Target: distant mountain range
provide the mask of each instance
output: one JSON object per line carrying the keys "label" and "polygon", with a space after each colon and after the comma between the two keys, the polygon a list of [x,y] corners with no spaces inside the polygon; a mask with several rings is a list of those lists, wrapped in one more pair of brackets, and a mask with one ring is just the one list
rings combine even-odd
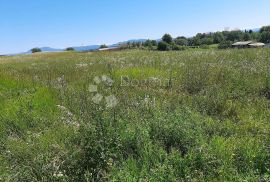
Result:
{"label": "distant mountain range", "polygon": [[[86,46],[74,46],[73,48],[77,51],[85,51],[98,50],[100,47],[100,45],[90,45]],[[131,40],[130,40],[122,42],[116,43],[117,44],[108,45],[108,47],[116,47],[122,44],[124,44],[130,42],[130,43],[137,42],[144,42],[148,39],[133,39]],[[64,49],[55,48],[47,47],[40,47],[41,51],[44,52],[60,52],[66,50]],[[30,54],[31,52],[31,50],[28,51],[23,53],[19,53],[22,54]]]}
{"label": "distant mountain range", "polygon": [[[61,49],[53,48],[49,47],[41,47],[40,50],[41,48],[42,52],[59,52],[63,50]],[[31,50],[30,50],[25,53],[31,53]]]}

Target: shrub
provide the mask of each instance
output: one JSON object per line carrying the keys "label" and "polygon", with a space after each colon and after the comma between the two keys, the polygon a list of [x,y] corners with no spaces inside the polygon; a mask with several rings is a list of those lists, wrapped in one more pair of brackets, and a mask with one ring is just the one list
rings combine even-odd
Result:
{"label": "shrub", "polygon": [[150,130],[150,136],[152,140],[160,142],[168,153],[170,153],[174,148],[180,151],[182,156],[186,155],[190,149],[191,149],[198,144],[198,141],[201,140],[201,130],[195,126],[193,121],[191,121],[189,114],[184,112],[185,111],[181,111],[181,114],[164,114],[164,116],[158,116],[152,123],[151,121]]}
{"label": "shrub", "polygon": [[261,36],[261,40],[260,41],[264,43],[270,43],[270,31],[266,31],[262,33]]}
{"label": "shrub", "polygon": [[176,44],[173,44],[172,46],[172,50],[176,50],[180,51],[188,49],[185,47],[187,46],[180,46]]}
{"label": "shrub", "polygon": [[104,44],[100,46],[100,49],[107,48],[108,48],[108,46]]}
{"label": "shrub", "polygon": [[200,48],[205,49],[210,49],[210,46],[206,44],[204,44],[200,46]]}
{"label": "shrub", "polygon": [[63,170],[66,171],[66,175],[71,179],[75,181],[82,181],[90,179],[102,180],[108,169],[113,165],[114,161],[118,160],[122,153],[120,150],[121,148],[121,144],[117,133],[114,128],[110,126],[110,121],[98,120],[96,124],[90,125],[92,124],[85,125],[81,127],[77,136],[72,140],[71,145],[71,149],[75,144],[76,148],[72,149],[68,156],[70,156],[66,161],[63,166]]}
{"label": "shrub", "polygon": [[66,47],[66,51],[74,51],[76,50],[72,47],[68,47],[67,49]]}
{"label": "shrub", "polygon": [[39,48],[34,48],[30,50],[32,51],[30,52],[35,53],[41,52],[43,51]]}
{"label": "shrub", "polygon": [[231,48],[232,42],[230,41],[222,41],[218,46],[219,49],[226,49]]}
{"label": "shrub", "polygon": [[175,39],[175,43],[180,46],[187,46],[188,44],[188,40],[184,37],[178,37]]}
{"label": "shrub", "polygon": [[163,41],[162,41],[158,43],[158,50],[161,51],[167,51],[171,50],[171,46],[167,43]]}

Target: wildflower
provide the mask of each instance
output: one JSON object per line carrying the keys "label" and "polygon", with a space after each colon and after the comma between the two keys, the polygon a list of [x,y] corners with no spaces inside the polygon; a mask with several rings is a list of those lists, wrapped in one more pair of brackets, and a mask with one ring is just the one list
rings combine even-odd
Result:
{"label": "wildflower", "polygon": [[61,83],[61,82],[65,82],[65,78],[63,74],[62,76],[57,78],[57,81]]}
{"label": "wildflower", "polygon": [[105,81],[106,83],[107,77],[106,75],[102,75],[101,78],[101,79],[104,83]]}
{"label": "wildflower", "polygon": [[67,81],[65,80],[65,76],[64,75],[60,77],[58,77],[54,82],[53,80],[54,86],[54,87],[58,89],[62,89],[67,87]]}
{"label": "wildflower", "polygon": [[85,63],[78,63],[80,64],[76,64],[76,68],[80,68],[87,67],[89,65]]}
{"label": "wildflower", "polygon": [[100,84],[101,82],[100,78],[96,76],[94,79],[94,81],[96,84]]}
{"label": "wildflower", "polygon": [[33,78],[34,81],[39,81],[39,78],[36,74]]}
{"label": "wildflower", "polygon": [[109,86],[112,86],[114,82],[111,78],[105,75],[104,74],[101,78],[104,83]]}
{"label": "wildflower", "polygon": [[147,94],[144,99],[144,101],[147,105],[149,103],[150,99],[150,98]]}
{"label": "wildflower", "polygon": [[94,93],[98,92],[98,88],[97,85],[90,85],[88,89],[90,91],[88,92]]}
{"label": "wildflower", "polygon": [[96,104],[98,104],[102,101],[103,97],[101,94],[96,94],[92,99],[92,101]]}
{"label": "wildflower", "polygon": [[65,107],[60,105],[57,105],[57,107],[61,110],[62,114],[61,120],[65,123],[71,125],[79,126],[79,124],[77,123],[75,115]]}
{"label": "wildflower", "polygon": [[118,103],[118,102],[117,98],[113,95],[112,95],[110,96],[109,96],[105,98],[107,107],[110,108],[111,108],[115,107]]}
{"label": "wildflower", "polygon": [[64,176],[62,172],[57,173],[56,175],[56,173],[52,176],[56,177],[63,177]]}

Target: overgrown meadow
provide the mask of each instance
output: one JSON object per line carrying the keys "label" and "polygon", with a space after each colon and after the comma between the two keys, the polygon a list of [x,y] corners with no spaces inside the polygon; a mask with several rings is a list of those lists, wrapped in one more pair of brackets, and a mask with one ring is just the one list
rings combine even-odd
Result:
{"label": "overgrown meadow", "polygon": [[56,53],[41,53],[23,56],[0,57],[0,181],[167,181],[270,181],[270,49],[247,49],[245,50],[192,50],[177,52],[163,52],[134,50],[113,52],[79,53],[74,52]]}

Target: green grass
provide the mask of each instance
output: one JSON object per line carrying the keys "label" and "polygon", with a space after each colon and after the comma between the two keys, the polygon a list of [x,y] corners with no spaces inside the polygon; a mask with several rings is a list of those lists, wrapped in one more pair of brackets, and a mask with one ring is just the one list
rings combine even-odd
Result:
{"label": "green grass", "polygon": [[[0,57],[0,181],[270,181],[270,68],[270,49],[222,50],[197,50],[164,52],[131,50],[116,52],[78,53],[74,52],[58,53],[41,53],[23,56]],[[106,107],[105,97],[98,105],[93,102],[93,93],[89,92],[89,86],[96,84],[94,79],[106,75],[114,80],[112,87],[102,83],[98,85],[98,92],[104,96],[115,95],[119,104],[113,108]],[[123,85],[123,78],[127,78],[130,84]]]}

